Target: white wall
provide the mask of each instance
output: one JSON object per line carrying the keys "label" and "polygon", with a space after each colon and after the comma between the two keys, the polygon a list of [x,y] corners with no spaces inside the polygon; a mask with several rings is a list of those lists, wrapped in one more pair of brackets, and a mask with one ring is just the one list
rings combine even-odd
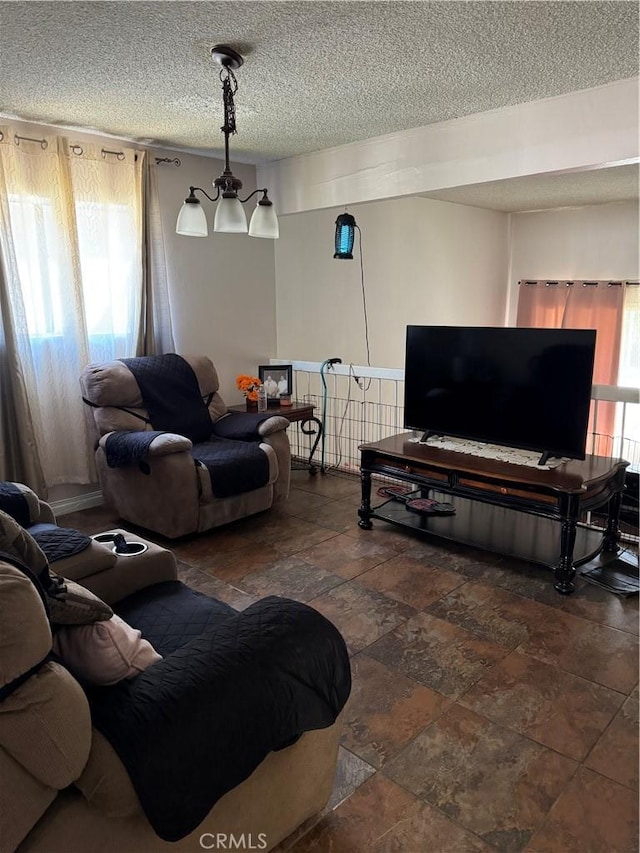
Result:
{"label": "white wall", "polygon": [[514,214],[511,221],[511,250],[509,286],[508,322],[513,323],[516,317],[518,281],[524,279],[608,279],[637,280],[640,273],[639,214],[637,202],[620,202],[593,206]]}
{"label": "white wall", "polygon": [[[235,385],[235,377],[240,373],[256,374],[257,366],[276,354],[276,333],[274,255],[274,241],[237,234],[213,234],[213,217],[215,206],[205,199],[203,205],[209,223],[209,237],[193,238],[176,235],[175,226],[177,215],[191,185],[200,186],[213,196],[212,180],[222,172],[224,162],[180,153],[181,165],[163,164],[159,166],[159,186],[169,279],[170,298],[176,352],[208,355],[216,366],[220,379],[222,396],[229,405],[242,399]],[[255,168],[232,163],[233,173],[243,181],[242,198],[255,188]],[[247,219],[255,206],[253,198],[246,206]],[[156,151],[157,156],[169,156],[166,151]]]}
{"label": "white wall", "polygon": [[[371,365],[381,367],[404,367],[405,328],[407,324],[503,325],[505,313],[508,248],[508,215],[419,197],[349,206],[362,232],[365,288],[368,315]],[[321,361],[329,357],[341,357],[345,363],[366,364],[363,306],[357,232],[353,260],[333,260],[335,220],[344,207],[280,217],[280,238],[275,248],[278,357]]]}

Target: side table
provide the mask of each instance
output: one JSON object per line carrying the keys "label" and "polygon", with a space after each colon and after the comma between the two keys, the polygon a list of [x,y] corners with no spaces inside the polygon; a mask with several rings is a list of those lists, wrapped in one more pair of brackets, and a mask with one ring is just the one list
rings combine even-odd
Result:
{"label": "side table", "polygon": [[[313,457],[323,433],[323,425],[320,419],[313,415],[315,406],[311,403],[293,401],[291,406],[282,406],[278,403],[268,405],[267,415],[277,415],[287,418],[291,423],[300,422],[300,429],[305,435],[316,435],[308,459],[309,472],[313,475],[317,473],[318,467],[313,461]],[[227,406],[228,411],[238,413],[247,413],[246,404]],[[256,410],[252,410],[250,414],[257,414]]]}

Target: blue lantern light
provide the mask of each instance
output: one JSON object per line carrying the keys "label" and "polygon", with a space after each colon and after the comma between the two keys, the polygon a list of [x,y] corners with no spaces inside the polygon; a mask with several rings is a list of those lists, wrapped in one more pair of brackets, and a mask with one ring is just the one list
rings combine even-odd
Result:
{"label": "blue lantern light", "polygon": [[354,236],[356,224],[355,218],[346,212],[338,216],[336,220],[335,243],[335,248],[334,259],[353,259],[352,253],[354,241]]}

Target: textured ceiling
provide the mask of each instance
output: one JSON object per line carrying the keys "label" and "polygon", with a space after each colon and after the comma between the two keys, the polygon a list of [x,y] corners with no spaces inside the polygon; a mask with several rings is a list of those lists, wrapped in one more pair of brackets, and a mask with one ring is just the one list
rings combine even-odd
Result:
{"label": "textured ceiling", "polygon": [[219,72],[209,55],[215,43],[228,43],[245,55],[245,64],[237,73],[239,88],[236,98],[238,135],[232,139],[232,159],[257,163],[591,87],[638,75],[638,5],[634,2],[487,2],[347,2],[176,2],[58,2],[0,2],[0,113],[34,121],[98,130],[145,143],[220,154],[222,114]]}
{"label": "textured ceiling", "polygon": [[506,212],[531,211],[561,207],[590,205],[621,201],[636,201],[639,196],[640,167],[636,164],[589,171],[530,176],[465,186],[424,194],[425,197]]}

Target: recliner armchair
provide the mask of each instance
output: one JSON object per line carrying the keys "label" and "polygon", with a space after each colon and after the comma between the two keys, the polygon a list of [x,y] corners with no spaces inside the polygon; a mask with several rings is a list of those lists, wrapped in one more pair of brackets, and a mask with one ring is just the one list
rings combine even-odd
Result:
{"label": "recliner armchair", "polygon": [[[170,354],[87,365],[79,380],[97,434],[95,456],[98,475],[106,502],[116,510],[122,519],[170,538],[203,531],[267,509],[288,496],[290,476],[290,447],[286,430],[290,422],[282,416],[230,414],[219,392],[219,381],[215,367],[208,357]],[[175,419],[179,426],[193,422],[185,412],[183,393],[195,376],[193,397],[188,397],[188,408],[195,405],[197,425],[191,438],[172,427]],[[163,397],[165,378],[169,403],[177,395],[171,416],[164,411],[168,403]],[[206,411],[204,433],[210,418],[210,438],[203,434],[203,412]],[[255,474],[254,468],[259,466],[262,472]],[[220,462],[219,453],[227,454]]]}

